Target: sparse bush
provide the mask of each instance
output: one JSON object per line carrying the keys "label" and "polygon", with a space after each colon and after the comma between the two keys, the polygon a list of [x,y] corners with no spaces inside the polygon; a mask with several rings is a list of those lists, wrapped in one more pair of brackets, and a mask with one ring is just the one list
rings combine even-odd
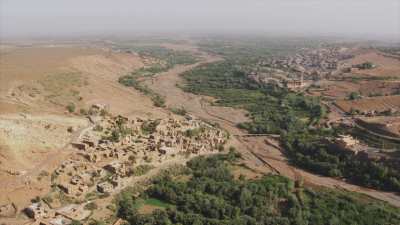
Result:
{"label": "sparse bush", "polygon": [[41,201],[41,200],[40,196],[36,196],[35,198],[31,199],[32,204],[33,203],[37,203]]}
{"label": "sparse bush", "polygon": [[131,154],[128,158],[128,160],[134,163],[136,163],[136,157],[132,155]]}
{"label": "sparse bush", "polygon": [[67,129],[68,132],[71,133],[74,131],[73,127],[71,126],[70,125]]}
{"label": "sparse bush", "polygon": [[82,108],[80,110],[80,114],[83,115],[88,115],[88,111],[86,109]]}
{"label": "sparse bush", "polygon": [[165,101],[164,97],[161,96],[157,94],[154,94],[152,98],[151,98],[154,104],[154,106],[159,107],[165,107]]}
{"label": "sparse bush", "polygon": [[52,203],[53,201],[52,197],[48,195],[49,196],[46,196],[42,198],[44,202],[46,202],[48,204]]}
{"label": "sparse bush", "polygon": [[104,116],[108,115],[108,114],[107,110],[103,109],[100,111],[100,116],[104,117]]}
{"label": "sparse bush", "polygon": [[154,120],[156,121],[146,121],[141,125],[141,129],[144,134],[151,134],[155,132],[160,122],[159,120]]}
{"label": "sparse bush", "polygon": [[66,109],[69,110],[67,111],[71,113],[75,112],[76,107],[74,103],[69,103],[66,107]]}
{"label": "sparse bush", "polygon": [[51,182],[53,182],[58,176],[59,175],[55,172],[54,171],[51,175]]}
{"label": "sparse bush", "polygon": [[106,225],[105,222],[96,220],[89,222],[89,225]]}
{"label": "sparse bush", "polygon": [[82,225],[82,223],[80,221],[76,220],[71,220],[73,221],[69,224],[72,225]]}
{"label": "sparse bush", "polygon": [[362,98],[361,97],[359,93],[357,92],[352,92],[350,93],[348,98],[350,99],[348,100],[354,100]]}
{"label": "sparse bush", "polygon": [[108,193],[104,193],[98,196],[101,198],[106,198],[110,196],[110,193],[106,192]]}
{"label": "sparse bush", "polygon": [[120,138],[120,132],[116,130],[114,130],[111,132],[111,136],[109,138],[110,141],[115,142],[119,142]]}
{"label": "sparse bush", "polygon": [[204,130],[204,128],[195,128],[193,129],[187,129],[184,133],[185,136],[191,138],[193,138],[199,136]]}
{"label": "sparse bush", "polygon": [[140,165],[138,166],[134,168],[133,167],[132,174],[134,176],[141,176],[145,174],[149,171],[155,167],[148,165]]}
{"label": "sparse bush", "polygon": [[171,112],[172,112],[178,115],[185,116],[187,114],[187,110],[186,112],[185,108],[181,107],[182,108],[170,108]]}
{"label": "sparse bush", "polygon": [[42,170],[39,174],[37,178],[37,179],[39,182],[42,178],[51,175],[46,171]]}
{"label": "sparse bush", "polygon": [[92,107],[90,107],[87,113],[89,115],[93,115],[97,114],[97,110]]}
{"label": "sparse bush", "polygon": [[152,158],[148,156],[144,156],[143,159],[144,159],[146,163],[151,163],[152,162]]}
{"label": "sparse bush", "polygon": [[84,209],[89,210],[94,210],[98,208],[97,204],[95,202],[91,202],[87,204],[84,206]]}
{"label": "sparse bush", "polygon": [[99,132],[103,131],[103,127],[101,125],[97,124],[93,129],[95,131]]}
{"label": "sparse bush", "polygon": [[39,174],[39,176],[49,176],[50,175],[49,172],[48,172],[44,170],[42,170]]}
{"label": "sparse bush", "polygon": [[114,204],[110,204],[106,206],[106,208],[112,211],[115,211],[115,205]]}

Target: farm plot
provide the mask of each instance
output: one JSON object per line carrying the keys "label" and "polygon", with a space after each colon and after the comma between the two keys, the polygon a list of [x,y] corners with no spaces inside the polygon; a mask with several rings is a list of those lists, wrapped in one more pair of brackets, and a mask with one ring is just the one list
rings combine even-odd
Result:
{"label": "farm plot", "polygon": [[349,113],[353,110],[357,110],[360,112],[381,112],[391,110],[400,110],[400,95],[397,95],[393,96],[386,96],[366,98],[357,100],[342,100],[336,101],[336,105],[344,111]]}

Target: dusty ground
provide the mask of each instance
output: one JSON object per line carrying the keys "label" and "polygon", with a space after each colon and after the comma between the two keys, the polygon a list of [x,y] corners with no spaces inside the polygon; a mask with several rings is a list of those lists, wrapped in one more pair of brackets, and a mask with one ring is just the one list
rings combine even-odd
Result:
{"label": "dusty ground", "polygon": [[[124,87],[118,83],[118,77],[143,66],[142,59],[135,54],[117,53],[102,49],[72,46],[66,47],[25,47],[3,46],[0,50],[0,193],[0,205],[13,202],[19,207],[26,206],[32,198],[43,195],[49,191],[50,178],[49,174],[71,153],[63,148],[80,133],[88,124],[88,120],[78,113],[81,108],[85,108],[96,103],[108,104],[113,113],[118,114],[146,117],[166,117],[168,113],[154,107],[152,101],[131,88]],[[76,105],[76,113],[72,114],[67,112],[65,106],[71,102]],[[68,132],[68,127],[74,127],[74,132]]]}
{"label": "dusty ground", "polygon": [[[56,47],[52,48],[20,47],[18,48],[14,47],[6,50],[0,50],[0,112],[20,112],[20,110],[33,110],[37,108],[41,108],[40,112],[51,105],[39,103],[39,94],[43,92],[44,87],[41,87],[39,81],[45,80],[50,76],[67,72],[68,59],[81,55],[85,55],[96,54],[100,52],[99,50],[80,48],[81,47],[73,48]],[[42,96],[43,97],[49,93],[47,93]]]}
{"label": "dusty ground", "polygon": [[30,169],[31,164],[26,161],[20,161],[24,158],[22,155],[29,151],[33,154],[26,159],[33,162],[35,161],[39,161],[40,155],[52,150],[53,149],[61,148],[68,143],[72,135],[73,134],[66,130],[70,127],[77,130],[89,125],[85,119],[81,118],[50,115],[42,115],[38,116],[34,115],[26,115],[22,114],[18,115],[12,114],[6,114],[4,115],[0,115],[0,144],[11,151],[2,151],[3,154],[10,154],[8,155],[2,156],[0,167],[2,169],[15,169],[19,168],[23,170]]}
{"label": "dusty ground", "polygon": [[63,113],[67,104],[73,101],[78,107],[86,107],[93,103],[106,103],[117,113],[127,114],[136,112],[144,114],[156,111],[152,106],[152,102],[146,99],[140,94],[118,84],[118,77],[143,66],[142,60],[138,55],[123,53],[116,53],[101,49],[77,47],[28,47],[24,48],[13,48],[6,51],[0,51],[0,113],[9,112],[19,112],[23,110],[43,112],[46,108],[51,112]]}
{"label": "dusty ground", "polygon": [[80,94],[82,97],[86,107],[96,103],[108,104],[112,113],[125,115],[126,116],[133,115],[146,116],[165,117],[166,115],[165,111],[161,112],[158,108],[154,107],[151,100],[132,88],[125,87],[118,83],[118,78],[123,75],[143,66],[140,58],[131,54],[122,53],[115,55],[95,55],[79,57],[71,60],[73,67],[87,75],[89,84],[87,88],[81,89]]}

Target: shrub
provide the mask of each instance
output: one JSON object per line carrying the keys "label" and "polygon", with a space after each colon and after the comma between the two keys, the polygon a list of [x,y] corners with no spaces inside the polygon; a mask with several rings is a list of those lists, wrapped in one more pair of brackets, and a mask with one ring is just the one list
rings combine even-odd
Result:
{"label": "shrub", "polygon": [[349,100],[354,100],[362,98],[361,97],[359,93],[357,92],[351,92],[349,95]]}
{"label": "shrub", "polygon": [[171,112],[172,112],[178,115],[184,116],[188,113],[187,112],[184,107],[180,107],[182,108],[170,108]]}
{"label": "shrub", "polygon": [[153,94],[155,95],[151,98],[154,104],[154,106],[159,107],[165,107],[165,98],[157,94]]}
{"label": "shrub", "polygon": [[97,204],[95,202],[91,202],[87,204],[83,207],[87,210],[94,210],[98,208]]}
{"label": "shrub", "polygon": [[144,134],[151,134],[155,132],[160,122],[159,120],[154,120],[156,121],[148,121],[144,122],[141,126],[141,129]]}
{"label": "shrub", "polygon": [[76,220],[71,220],[73,221],[69,224],[72,225],[82,225],[82,223],[80,221]]}
{"label": "shrub", "polygon": [[66,109],[69,110],[67,111],[71,113],[75,112],[76,107],[74,103],[69,103],[66,107]]}
{"label": "shrub", "polygon": [[94,131],[98,131],[99,132],[103,131],[103,127],[101,125],[97,124],[93,129]]}
{"label": "shrub", "polygon": [[80,114],[83,115],[88,115],[88,111],[86,109],[82,108],[80,110]]}

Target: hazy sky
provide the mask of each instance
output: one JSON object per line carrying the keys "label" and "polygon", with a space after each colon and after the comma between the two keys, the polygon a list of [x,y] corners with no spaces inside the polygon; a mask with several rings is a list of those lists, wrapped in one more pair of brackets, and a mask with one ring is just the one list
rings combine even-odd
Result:
{"label": "hazy sky", "polygon": [[400,36],[400,0],[145,0],[141,1],[135,0],[0,0],[0,36],[17,36],[26,37],[32,35],[48,36],[104,34],[132,34],[140,32],[180,32],[184,33],[197,32],[243,32],[313,34],[326,35],[350,35],[378,37],[390,37],[398,40]]}

